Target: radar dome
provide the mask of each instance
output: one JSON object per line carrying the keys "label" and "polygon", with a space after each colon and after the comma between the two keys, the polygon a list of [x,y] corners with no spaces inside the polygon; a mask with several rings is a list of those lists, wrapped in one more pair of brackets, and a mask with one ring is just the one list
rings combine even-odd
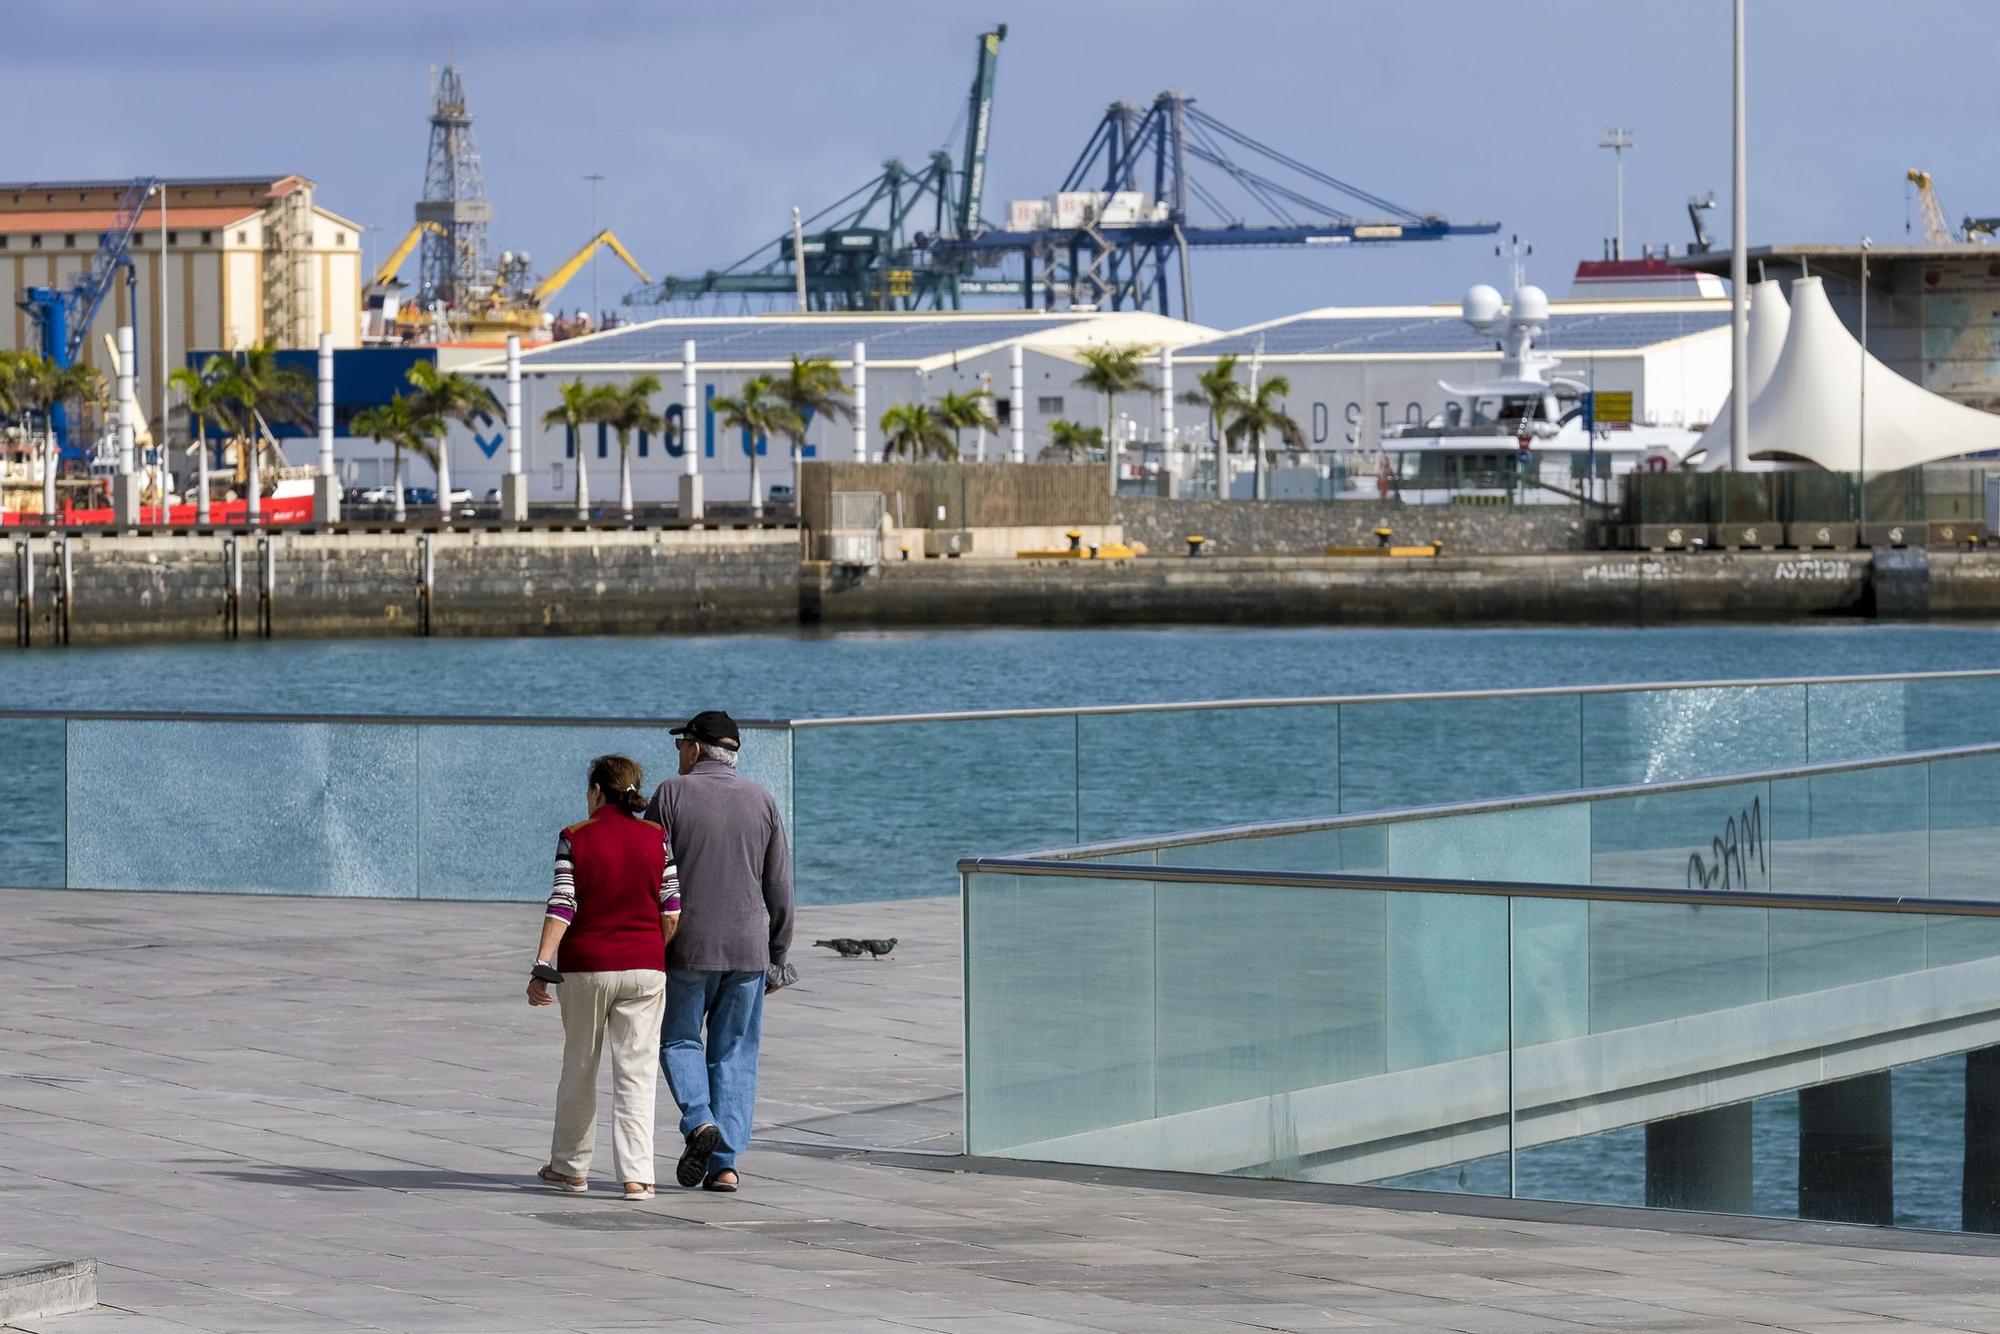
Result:
{"label": "radar dome", "polygon": [[1499,318],[1503,307],[1502,295],[1491,285],[1479,284],[1469,288],[1462,301],[1462,316],[1467,322],[1476,326],[1489,325]]}
{"label": "radar dome", "polygon": [[1549,315],[1549,298],[1544,290],[1534,285],[1523,285],[1515,294],[1511,314],[1516,322],[1545,322]]}

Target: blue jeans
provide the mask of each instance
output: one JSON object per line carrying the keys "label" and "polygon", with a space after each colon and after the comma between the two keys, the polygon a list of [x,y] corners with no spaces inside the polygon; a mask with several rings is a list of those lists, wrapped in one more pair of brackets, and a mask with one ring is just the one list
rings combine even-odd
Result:
{"label": "blue jeans", "polygon": [[726,971],[675,969],[667,973],[665,1013],[661,1035],[661,1063],[671,1093],[682,1112],[680,1128],[683,1137],[704,1124],[715,1123],[723,1140],[710,1159],[710,1176],[735,1166],[736,1158],[749,1144],[755,1104],[759,1045],[766,974],[762,971]]}

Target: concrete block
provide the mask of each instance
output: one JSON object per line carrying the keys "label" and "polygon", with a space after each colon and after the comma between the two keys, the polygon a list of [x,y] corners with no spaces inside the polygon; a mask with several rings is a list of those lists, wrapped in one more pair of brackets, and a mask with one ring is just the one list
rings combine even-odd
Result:
{"label": "concrete block", "polygon": [[141,478],[135,473],[114,475],[112,502],[114,526],[121,528],[135,527],[140,523],[141,505]]}
{"label": "concrete block", "polygon": [[697,521],[705,518],[704,478],[699,474],[684,474],[680,476],[678,484],[678,515],[685,520]]}
{"label": "concrete block", "polygon": [[54,1261],[0,1272],[0,1325],[10,1325],[26,1321],[85,1311],[97,1305],[96,1261],[91,1258]]}
{"label": "concrete block", "polygon": [[1648,524],[1632,526],[1632,543],[1634,547],[1657,551],[1698,549],[1709,544],[1710,534],[1707,524]]}
{"label": "concrete block", "polygon": [[1877,549],[1892,549],[1924,544],[1928,537],[1928,526],[1922,523],[1870,523],[1861,527],[1860,542],[1862,546]]}
{"label": "concrete block", "polygon": [[1983,525],[1977,522],[1966,521],[1930,522],[1928,545],[1939,547],[1962,547],[1984,543],[1985,535]]}
{"label": "concrete block", "polygon": [[1857,525],[1845,522],[1822,522],[1818,523],[1791,523],[1786,526],[1786,545],[1802,550],[1823,549],[1852,549],[1856,545]]}
{"label": "concrete block", "polygon": [[314,478],[313,497],[313,514],[315,524],[324,525],[336,523],[340,520],[342,492],[338,477],[321,475]]}
{"label": "concrete block", "polygon": [[1744,550],[1768,550],[1777,548],[1782,537],[1782,525],[1774,521],[1750,524],[1720,524],[1715,527],[1716,545],[1727,549]]}
{"label": "concrete block", "polygon": [[976,547],[972,531],[961,529],[927,529],[925,533],[925,556],[934,558],[962,556],[971,554]]}
{"label": "concrete block", "polygon": [[503,521],[515,523],[525,523],[528,519],[528,483],[524,474],[507,474],[502,477],[501,485],[500,516]]}

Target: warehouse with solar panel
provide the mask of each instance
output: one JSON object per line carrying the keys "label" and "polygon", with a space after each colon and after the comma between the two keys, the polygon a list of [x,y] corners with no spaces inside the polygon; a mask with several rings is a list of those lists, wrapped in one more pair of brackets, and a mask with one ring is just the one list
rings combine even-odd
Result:
{"label": "warehouse with solar panel", "polygon": [[[520,354],[522,457],[531,500],[542,503],[571,499],[582,467],[590,495],[616,494],[621,468],[616,428],[602,422],[575,427],[551,418],[568,383],[623,385],[644,374],[658,377],[661,430],[632,432],[627,439],[634,498],[640,504],[675,504],[691,447],[709,507],[785,502],[796,483],[792,442],[730,423],[750,381],[787,375],[794,361],[826,361],[840,377],[852,416],[808,413],[796,452],[803,460],[882,461],[892,446],[881,417],[897,405],[935,404],[949,394],[985,393],[990,425],[959,428],[950,445],[967,462],[1042,461],[1065,419],[1102,426],[1106,401],[1076,383],[1084,369],[1079,350],[1090,345],[1146,348],[1150,363],[1164,350],[1215,339],[1222,331],[1147,312],[1048,312],[1000,311],[803,314],[661,319],[526,349]],[[500,423],[459,427],[452,444],[454,475],[476,495],[499,486],[507,457]],[[1140,389],[1118,398],[1114,427],[1139,445],[1161,438],[1157,394]],[[504,394],[505,358],[494,356],[459,367]]]}

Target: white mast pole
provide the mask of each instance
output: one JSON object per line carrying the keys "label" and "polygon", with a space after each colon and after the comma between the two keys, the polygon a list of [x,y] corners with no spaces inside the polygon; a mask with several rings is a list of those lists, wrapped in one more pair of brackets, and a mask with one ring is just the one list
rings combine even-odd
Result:
{"label": "white mast pole", "polygon": [[867,402],[867,368],[865,343],[857,341],[852,348],[854,419],[854,436],[853,441],[854,461],[864,463],[869,461]]}
{"label": "white mast pole", "polygon": [[1733,117],[1732,240],[1731,254],[1732,320],[1731,468],[1745,471],[1750,464],[1747,242],[1747,152],[1745,74],[1745,0],[1733,0]]}
{"label": "white mast pole", "polygon": [[1011,448],[1011,460],[1015,463],[1025,463],[1025,447],[1026,425],[1024,353],[1022,346],[1017,340],[1010,349],[1011,404],[1010,408]]}

